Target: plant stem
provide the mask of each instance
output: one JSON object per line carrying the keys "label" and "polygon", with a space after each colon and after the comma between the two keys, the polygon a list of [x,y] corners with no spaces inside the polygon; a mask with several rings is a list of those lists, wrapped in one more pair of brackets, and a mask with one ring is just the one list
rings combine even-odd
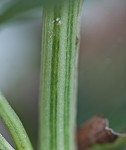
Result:
{"label": "plant stem", "polygon": [[48,8],[44,8],[43,31],[43,48],[41,66],[40,96],[40,130],[39,134],[40,134],[39,140],[40,144],[40,150],[73,150],[76,148],[75,143],[76,113],[76,109],[77,77],[77,62],[78,56],[79,50],[78,52],[79,38],[79,27],[80,29],[79,23],[81,6],[82,4],[82,0],[68,0],[67,3],[63,3],[60,5]]}
{"label": "plant stem", "polygon": [[14,111],[8,103],[2,94],[0,92],[0,116],[8,128],[13,138],[15,143],[18,150],[33,150],[33,149],[31,145],[30,141],[24,128],[20,120]]}

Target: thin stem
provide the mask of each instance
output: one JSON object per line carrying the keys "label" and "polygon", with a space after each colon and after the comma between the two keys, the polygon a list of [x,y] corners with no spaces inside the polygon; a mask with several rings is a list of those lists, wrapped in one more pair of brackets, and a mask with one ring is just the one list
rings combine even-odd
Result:
{"label": "thin stem", "polygon": [[14,150],[14,148],[8,143],[4,137],[0,134],[0,150]]}
{"label": "thin stem", "polygon": [[40,130],[39,134],[40,134],[39,140],[40,144],[40,150],[73,150],[76,148],[75,143],[76,111],[77,76],[77,68],[79,37],[79,29],[80,9],[82,4],[82,0],[68,0],[68,2],[57,6],[48,8],[49,9],[44,9],[44,15],[43,23],[44,21],[43,30],[43,47],[41,67],[40,96]]}
{"label": "thin stem", "polygon": [[8,103],[2,94],[0,92],[0,116],[8,128],[13,138],[15,143],[18,150],[33,150],[32,146],[31,145],[30,141],[24,128],[21,122],[18,117],[14,111]]}

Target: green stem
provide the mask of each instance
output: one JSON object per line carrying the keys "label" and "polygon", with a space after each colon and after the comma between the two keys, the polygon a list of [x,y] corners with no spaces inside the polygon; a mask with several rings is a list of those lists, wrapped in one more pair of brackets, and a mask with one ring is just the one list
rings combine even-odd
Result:
{"label": "green stem", "polygon": [[77,83],[77,62],[78,56],[79,50],[78,52],[79,39],[80,9],[81,11],[82,0],[68,0],[67,3],[63,3],[60,5],[46,9],[44,9],[44,15],[43,23],[44,21],[43,30],[43,49],[41,67],[40,96],[40,135],[39,139],[40,145],[40,150],[73,150],[76,148],[75,144],[76,112],[76,99],[77,87],[76,89]]}
{"label": "green stem", "polygon": [[0,134],[0,150],[14,150],[14,148],[6,141],[4,137]]}
{"label": "green stem", "polygon": [[33,150],[32,146],[31,145],[30,141],[24,128],[21,122],[18,117],[14,111],[8,103],[2,94],[0,92],[0,116],[8,128],[13,138],[15,143],[18,150]]}

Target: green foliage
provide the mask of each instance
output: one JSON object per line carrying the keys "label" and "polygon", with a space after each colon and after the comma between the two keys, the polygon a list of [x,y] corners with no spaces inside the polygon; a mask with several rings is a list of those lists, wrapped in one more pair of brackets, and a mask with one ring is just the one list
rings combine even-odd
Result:
{"label": "green foliage", "polygon": [[6,141],[4,137],[0,134],[0,150],[14,150],[12,146]]}
{"label": "green foliage", "polygon": [[115,142],[110,144],[96,145],[90,149],[88,150],[125,150],[126,148],[126,138],[121,138],[119,139]]}
{"label": "green foliage", "polygon": [[11,1],[8,3],[7,4],[7,5],[3,14],[1,15],[0,16],[0,24],[3,23],[4,23],[10,20],[16,16],[27,11],[32,10],[30,9],[34,9],[44,6],[44,7],[48,6],[48,7],[56,4],[57,3],[61,3],[61,0],[52,0],[54,1],[50,0],[19,0],[15,1]]}
{"label": "green foliage", "polygon": [[[32,146],[31,145],[30,141],[24,128],[20,120],[14,111],[4,97],[0,92],[0,116],[8,128],[13,138],[17,148],[19,149],[17,150],[33,150]],[[5,145],[4,145],[6,148],[6,145],[5,141],[4,143],[1,144],[4,144],[5,143]]]}

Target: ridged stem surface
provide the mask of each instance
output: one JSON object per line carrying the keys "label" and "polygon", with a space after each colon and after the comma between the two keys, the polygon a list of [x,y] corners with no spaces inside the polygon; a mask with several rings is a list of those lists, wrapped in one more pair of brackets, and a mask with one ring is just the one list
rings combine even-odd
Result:
{"label": "ridged stem surface", "polygon": [[51,7],[47,9],[45,7],[43,17],[44,17],[43,22],[43,43],[41,67],[40,94],[40,130],[39,134],[40,134],[39,140],[40,144],[40,150],[76,150],[75,138],[76,118],[76,104],[77,82],[77,67],[79,40],[80,8],[81,10],[82,0],[68,0],[67,2],[57,6]]}

